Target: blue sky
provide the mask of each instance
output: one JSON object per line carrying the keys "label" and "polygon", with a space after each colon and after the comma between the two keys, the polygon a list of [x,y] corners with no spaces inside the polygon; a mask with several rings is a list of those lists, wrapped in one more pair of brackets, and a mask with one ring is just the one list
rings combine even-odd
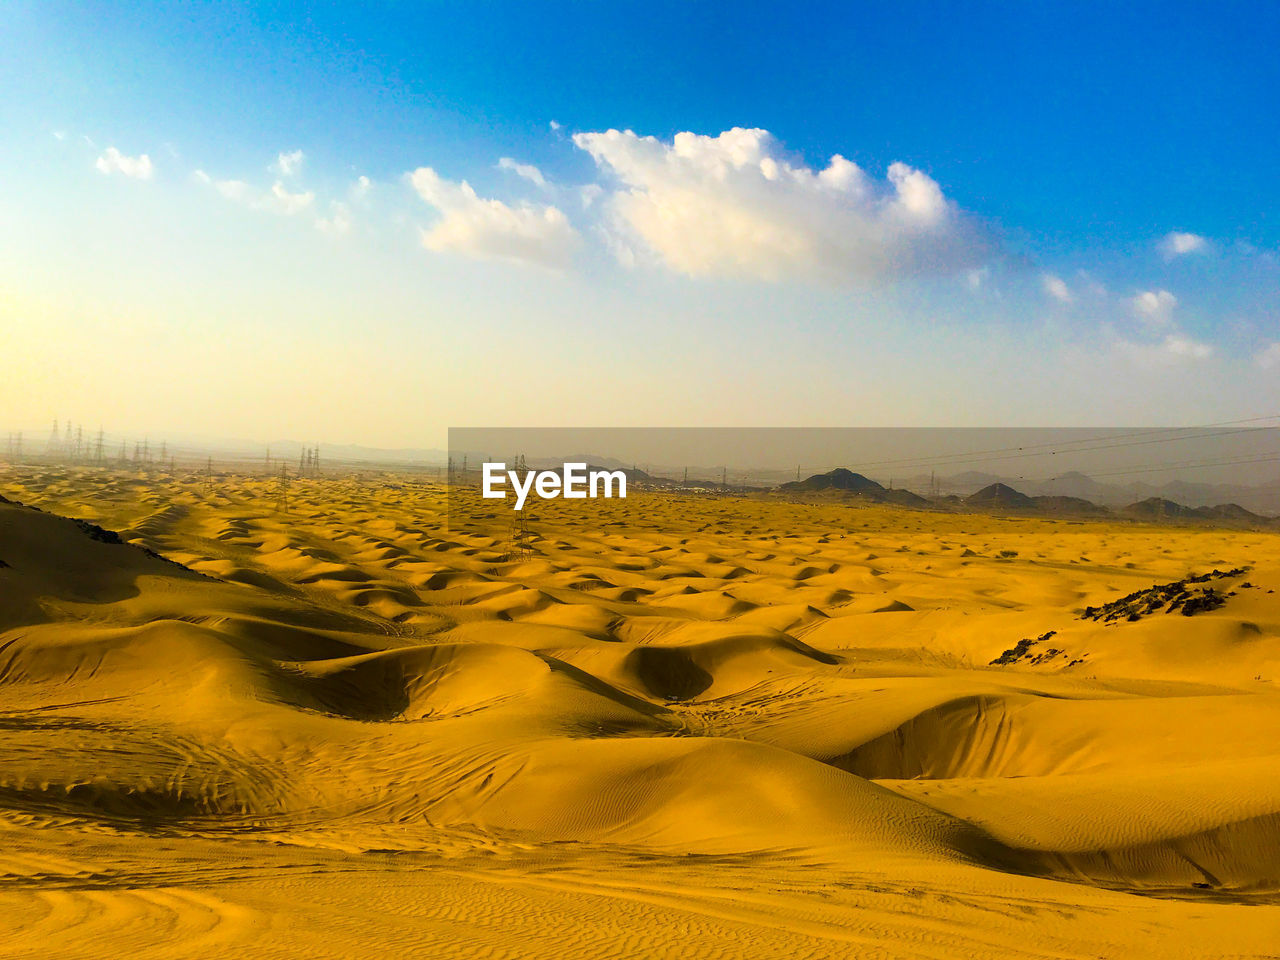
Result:
{"label": "blue sky", "polygon": [[435,442],[450,423],[1125,424],[1194,423],[1280,412],[1280,126],[1280,8],[1273,4],[938,4],[911,10],[885,4],[707,4],[659,3],[324,5],[8,4],[0,37],[0,324],[10,353],[29,360],[0,396],[16,427],[60,416],[132,430],[307,436],[400,445]]}

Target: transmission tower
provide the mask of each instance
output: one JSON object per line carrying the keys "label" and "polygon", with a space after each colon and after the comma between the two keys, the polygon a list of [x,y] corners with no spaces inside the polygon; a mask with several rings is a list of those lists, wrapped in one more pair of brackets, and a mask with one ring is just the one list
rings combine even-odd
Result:
{"label": "transmission tower", "polygon": [[533,539],[535,534],[530,530],[528,523],[529,517],[526,511],[521,511],[512,523],[508,553],[508,559],[525,561],[534,555]]}
{"label": "transmission tower", "polygon": [[290,478],[287,472],[287,465],[282,464],[277,484],[276,497],[276,512],[281,513],[288,513],[288,493],[290,485]]}

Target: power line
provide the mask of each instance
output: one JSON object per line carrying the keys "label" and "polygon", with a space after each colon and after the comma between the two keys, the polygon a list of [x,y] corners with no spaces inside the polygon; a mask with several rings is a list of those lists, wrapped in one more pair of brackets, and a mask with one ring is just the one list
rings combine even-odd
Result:
{"label": "power line", "polygon": [[[961,465],[969,463],[1083,452],[1139,445],[1201,439],[1251,432],[1258,429],[1275,429],[1251,427],[1201,434],[1187,434],[1143,440],[1129,440],[1136,437],[1149,437],[1153,434],[1169,431],[1191,431],[1280,419],[1280,414],[1219,422],[1183,428],[1171,427],[1157,428],[1109,436],[1099,436],[1005,447],[951,454],[857,462],[852,465],[862,468],[893,466]],[[1080,448],[1076,445],[1094,443],[1098,446]],[[1002,458],[996,454],[1010,454]]]}

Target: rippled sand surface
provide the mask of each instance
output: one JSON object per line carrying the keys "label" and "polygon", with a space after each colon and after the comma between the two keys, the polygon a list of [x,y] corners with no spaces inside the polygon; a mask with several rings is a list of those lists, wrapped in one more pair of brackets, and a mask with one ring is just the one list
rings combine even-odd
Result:
{"label": "rippled sand surface", "polygon": [[0,954],[6,957],[204,957],[669,958],[1262,957],[1280,955],[1280,546],[1275,533],[1026,519],[647,493],[619,502],[539,505],[524,539],[503,512],[446,525],[444,488],[406,475],[295,480],[281,512],[272,480],[27,469],[1,478],[0,559]]}

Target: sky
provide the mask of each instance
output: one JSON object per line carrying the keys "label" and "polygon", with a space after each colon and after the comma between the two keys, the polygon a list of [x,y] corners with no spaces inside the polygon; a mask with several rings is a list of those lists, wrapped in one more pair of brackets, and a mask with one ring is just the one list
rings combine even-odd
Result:
{"label": "sky", "polygon": [[17,2],[0,11],[0,411],[4,429],[44,433],[54,417],[123,435],[304,439],[398,448],[443,446],[449,426],[1182,426],[1280,415],[1280,58],[1280,6],[1273,4],[1060,4],[640,3],[189,4]]}

